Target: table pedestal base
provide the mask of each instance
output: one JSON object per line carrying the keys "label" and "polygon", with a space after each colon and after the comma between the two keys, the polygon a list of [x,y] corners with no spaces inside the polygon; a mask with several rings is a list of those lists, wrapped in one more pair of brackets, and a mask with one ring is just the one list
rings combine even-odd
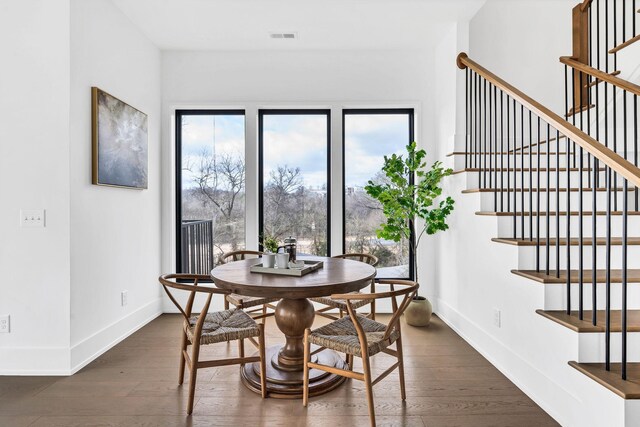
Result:
{"label": "table pedestal base", "polygon": [[[299,370],[281,369],[278,364],[278,355],[282,346],[273,346],[266,349],[266,360],[267,390],[269,397],[295,399],[302,398],[303,388],[303,372]],[[309,375],[309,392],[310,396],[320,395],[329,392],[344,382],[347,378],[311,368]],[[251,363],[241,367],[241,376],[244,384],[252,391],[260,394],[260,374],[259,363]],[[342,369],[347,369],[347,363],[334,351],[326,349],[311,358],[314,362]],[[312,352],[314,348],[318,347],[312,346]]]}

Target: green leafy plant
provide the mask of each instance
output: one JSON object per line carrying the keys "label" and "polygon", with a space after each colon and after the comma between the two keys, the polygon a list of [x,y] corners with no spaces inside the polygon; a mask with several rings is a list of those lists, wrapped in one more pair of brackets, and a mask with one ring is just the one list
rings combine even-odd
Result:
{"label": "green leafy plant", "polygon": [[276,253],[277,253],[279,247],[279,243],[278,239],[274,236],[267,234],[263,234],[262,236],[261,243],[263,247],[267,252]]}
{"label": "green leafy plant", "polygon": [[[447,216],[454,210],[454,200],[450,197],[437,201],[442,194],[441,182],[443,178],[452,174],[452,169],[444,169],[441,162],[435,162],[427,171],[425,160],[426,153],[424,149],[417,150],[415,141],[406,146],[407,156],[393,154],[391,157],[385,156],[382,170],[386,178],[385,182],[377,183],[369,180],[365,190],[371,197],[379,201],[382,207],[386,220],[376,231],[377,237],[398,242],[403,238],[407,239],[412,247],[414,275],[417,281],[417,250],[420,240],[426,234],[431,235],[449,228],[446,222]],[[424,219],[424,224],[416,235],[416,218]],[[414,183],[409,179],[414,176]]]}

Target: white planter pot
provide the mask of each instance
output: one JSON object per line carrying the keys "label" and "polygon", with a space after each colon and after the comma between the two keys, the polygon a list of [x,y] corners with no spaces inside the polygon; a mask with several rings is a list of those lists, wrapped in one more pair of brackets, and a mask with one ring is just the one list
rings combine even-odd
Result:
{"label": "white planter pot", "polygon": [[432,312],[432,305],[430,301],[424,297],[415,297],[409,304],[404,314],[406,322],[412,326],[423,327],[429,325]]}

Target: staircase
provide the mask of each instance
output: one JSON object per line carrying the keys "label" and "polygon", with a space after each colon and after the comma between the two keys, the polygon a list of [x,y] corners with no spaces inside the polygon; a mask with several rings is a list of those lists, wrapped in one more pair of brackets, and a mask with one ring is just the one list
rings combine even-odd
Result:
{"label": "staircase", "polygon": [[[511,274],[543,288],[543,307],[536,308],[537,316],[557,328],[565,328],[564,336],[576,343],[578,358],[565,361],[587,380],[625,400],[640,399],[640,218],[640,172],[638,160],[638,99],[640,87],[620,77],[625,71],[618,69],[617,55],[640,39],[636,31],[637,8],[634,1],[585,1],[573,9],[573,55],[559,59],[565,68],[565,111],[558,115],[461,53],[456,64],[466,72],[466,139],[464,149],[449,154],[464,183],[463,195],[474,195],[479,206],[475,215],[496,218],[496,232],[489,240],[515,253]],[[607,425],[640,425],[640,404],[625,406],[624,401],[619,407],[625,413]]]}

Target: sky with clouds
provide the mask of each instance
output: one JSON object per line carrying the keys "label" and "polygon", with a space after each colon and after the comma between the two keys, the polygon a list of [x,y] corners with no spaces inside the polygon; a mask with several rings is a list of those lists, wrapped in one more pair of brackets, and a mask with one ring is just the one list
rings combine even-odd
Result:
{"label": "sky with clouds", "polygon": [[384,155],[402,154],[409,140],[408,118],[406,114],[348,114],[345,118],[345,183],[346,187],[363,186],[380,171],[384,163]]}
{"label": "sky with clouds", "polygon": [[[264,132],[264,168],[265,184],[268,180],[270,172],[279,166],[300,167],[305,187],[317,188],[327,184],[327,115],[271,115],[265,114],[263,126]],[[401,154],[409,140],[408,119],[406,114],[348,114],[345,118],[345,180],[347,186],[364,186],[383,166],[383,156],[395,153]],[[218,115],[200,116],[183,116],[182,139],[183,165],[196,161],[203,152],[244,156],[245,125],[244,116]],[[187,188],[194,185],[189,172],[183,172],[183,185]]]}

